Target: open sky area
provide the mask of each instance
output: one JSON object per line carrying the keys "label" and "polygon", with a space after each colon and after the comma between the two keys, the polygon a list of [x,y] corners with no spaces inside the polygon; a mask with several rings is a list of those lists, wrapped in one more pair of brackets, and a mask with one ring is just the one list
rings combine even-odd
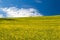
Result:
{"label": "open sky area", "polygon": [[0,17],[23,17],[36,16],[47,16],[56,15],[60,15],[60,0],[0,0]]}

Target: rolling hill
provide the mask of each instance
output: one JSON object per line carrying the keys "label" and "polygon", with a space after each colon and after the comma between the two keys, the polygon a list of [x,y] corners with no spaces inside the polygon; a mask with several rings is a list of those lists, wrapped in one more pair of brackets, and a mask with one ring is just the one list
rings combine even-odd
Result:
{"label": "rolling hill", "polygon": [[0,18],[0,40],[60,40],[60,16],[44,16],[42,17],[31,17],[17,18]]}

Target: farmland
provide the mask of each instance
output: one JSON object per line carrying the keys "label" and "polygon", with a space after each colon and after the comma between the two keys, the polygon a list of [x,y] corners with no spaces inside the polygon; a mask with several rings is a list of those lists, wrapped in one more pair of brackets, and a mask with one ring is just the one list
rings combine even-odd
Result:
{"label": "farmland", "polygon": [[0,40],[60,40],[60,16],[44,16],[42,17],[31,17],[17,18],[0,18]]}

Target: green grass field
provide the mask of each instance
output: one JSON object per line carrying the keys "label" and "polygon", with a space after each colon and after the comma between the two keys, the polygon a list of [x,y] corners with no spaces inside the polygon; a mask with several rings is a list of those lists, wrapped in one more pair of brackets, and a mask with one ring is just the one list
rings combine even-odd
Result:
{"label": "green grass field", "polygon": [[44,16],[42,17],[32,17],[18,18],[0,18],[0,40],[60,40],[60,16]]}

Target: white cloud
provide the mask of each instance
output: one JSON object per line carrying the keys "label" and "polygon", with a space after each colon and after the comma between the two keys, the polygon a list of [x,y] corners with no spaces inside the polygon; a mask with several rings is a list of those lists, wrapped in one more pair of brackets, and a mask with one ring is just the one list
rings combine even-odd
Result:
{"label": "white cloud", "polygon": [[44,16],[40,14],[37,10],[33,8],[29,8],[25,9],[26,8],[20,8],[20,9],[15,7],[11,7],[7,8],[8,7],[4,8],[1,8],[2,11],[5,12],[7,17],[24,17],[37,16]]}
{"label": "white cloud", "polygon": [[3,18],[3,16],[4,15],[0,14],[0,18]]}
{"label": "white cloud", "polygon": [[35,0],[36,3],[42,3],[42,1],[40,0]]}

